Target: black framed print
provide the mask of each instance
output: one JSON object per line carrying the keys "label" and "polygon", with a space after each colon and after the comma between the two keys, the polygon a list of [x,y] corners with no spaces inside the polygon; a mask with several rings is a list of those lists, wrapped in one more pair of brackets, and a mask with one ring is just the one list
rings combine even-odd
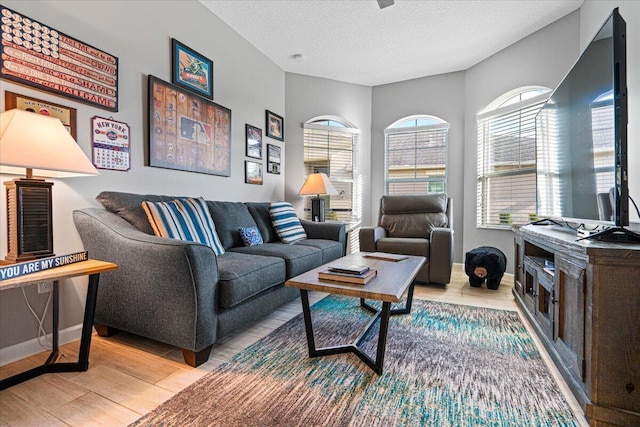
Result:
{"label": "black framed print", "polygon": [[245,125],[246,135],[246,156],[251,158],[262,159],[262,130],[258,128],[248,124]]}
{"label": "black framed print", "polygon": [[281,163],[281,147],[271,144],[267,144],[267,173],[276,174],[280,175]]}
{"label": "black framed print", "polygon": [[284,141],[284,118],[266,109],[266,136],[280,141]]}
{"label": "black framed print", "polygon": [[259,185],[263,185],[263,180],[262,163],[259,163],[251,161],[245,161],[245,183],[250,184]]}

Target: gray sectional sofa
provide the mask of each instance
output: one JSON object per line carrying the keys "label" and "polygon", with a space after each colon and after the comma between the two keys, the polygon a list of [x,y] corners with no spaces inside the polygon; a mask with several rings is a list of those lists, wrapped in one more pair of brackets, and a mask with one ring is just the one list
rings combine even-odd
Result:
{"label": "gray sectional sofa", "polygon": [[[99,334],[105,337],[120,330],[143,336],[181,348],[187,364],[196,366],[207,361],[214,342],[258,320],[284,303],[298,296],[297,290],[283,286],[287,279],[343,256],[346,245],[345,228],[343,224],[301,221],[308,238],[293,244],[282,244],[271,223],[268,203],[254,203],[206,201],[225,253],[217,257],[211,248],[198,243],[155,237],[141,205],[142,201],[171,201],[177,197],[102,191],[96,198],[105,208],[86,208],[74,211],[73,219],[84,246],[91,258],[113,262],[119,265],[119,270],[101,275],[94,324]],[[245,247],[238,231],[240,227],[257,227],[264,241],[262,245]]]}

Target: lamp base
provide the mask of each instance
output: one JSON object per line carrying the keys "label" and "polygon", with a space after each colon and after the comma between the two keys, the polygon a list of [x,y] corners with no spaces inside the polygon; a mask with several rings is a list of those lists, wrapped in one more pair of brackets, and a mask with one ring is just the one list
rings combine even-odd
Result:
{"label": "lamp base", "polygon": [[12,262],[21,262],[46,257],[53,256],[52,205],[52,183],[41,179],[19,178],[14,180],[5,182],[7,198],[7,230],[8,248],[6,260]]}
{"label": "lamp base", "polygon": [[324,202],[325,202],[324,198],[315,197],[311,199],[311,207],[312,221],[319,222],[325,222],[324,207]]}

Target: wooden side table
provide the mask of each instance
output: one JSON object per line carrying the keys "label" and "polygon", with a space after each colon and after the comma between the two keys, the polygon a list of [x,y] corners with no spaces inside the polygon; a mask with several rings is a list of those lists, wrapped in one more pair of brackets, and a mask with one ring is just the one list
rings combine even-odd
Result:
{"label": "wooden side table", "polygon": [[[112,263],[89,259],[89,260],[63,266],[11,279],[0,281],[0,290],[22,287],[43,282],[53,281],[53,309],[52,318],[53,327],[52,336],[52,351],[44,364],[0,381],[0,391],[45,373],[62,372],[87,371],[89,363],[89,355],[99,278],[100,273],[116,270],[118,266]],[[89,276],[79,354],[77,363],[56,363],[59,352],[58,343],[59,280],[79,276]]]}

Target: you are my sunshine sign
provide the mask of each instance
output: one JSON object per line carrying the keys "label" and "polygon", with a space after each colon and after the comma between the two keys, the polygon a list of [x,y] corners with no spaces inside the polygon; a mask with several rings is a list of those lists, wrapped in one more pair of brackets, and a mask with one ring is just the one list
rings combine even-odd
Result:
{"label": "you are my sunshine sign", "polygon": [[0,281],[22,276],[66,265],[89,260],[87,251],[86,251],[64,255],[51,257],[0,267]]}

